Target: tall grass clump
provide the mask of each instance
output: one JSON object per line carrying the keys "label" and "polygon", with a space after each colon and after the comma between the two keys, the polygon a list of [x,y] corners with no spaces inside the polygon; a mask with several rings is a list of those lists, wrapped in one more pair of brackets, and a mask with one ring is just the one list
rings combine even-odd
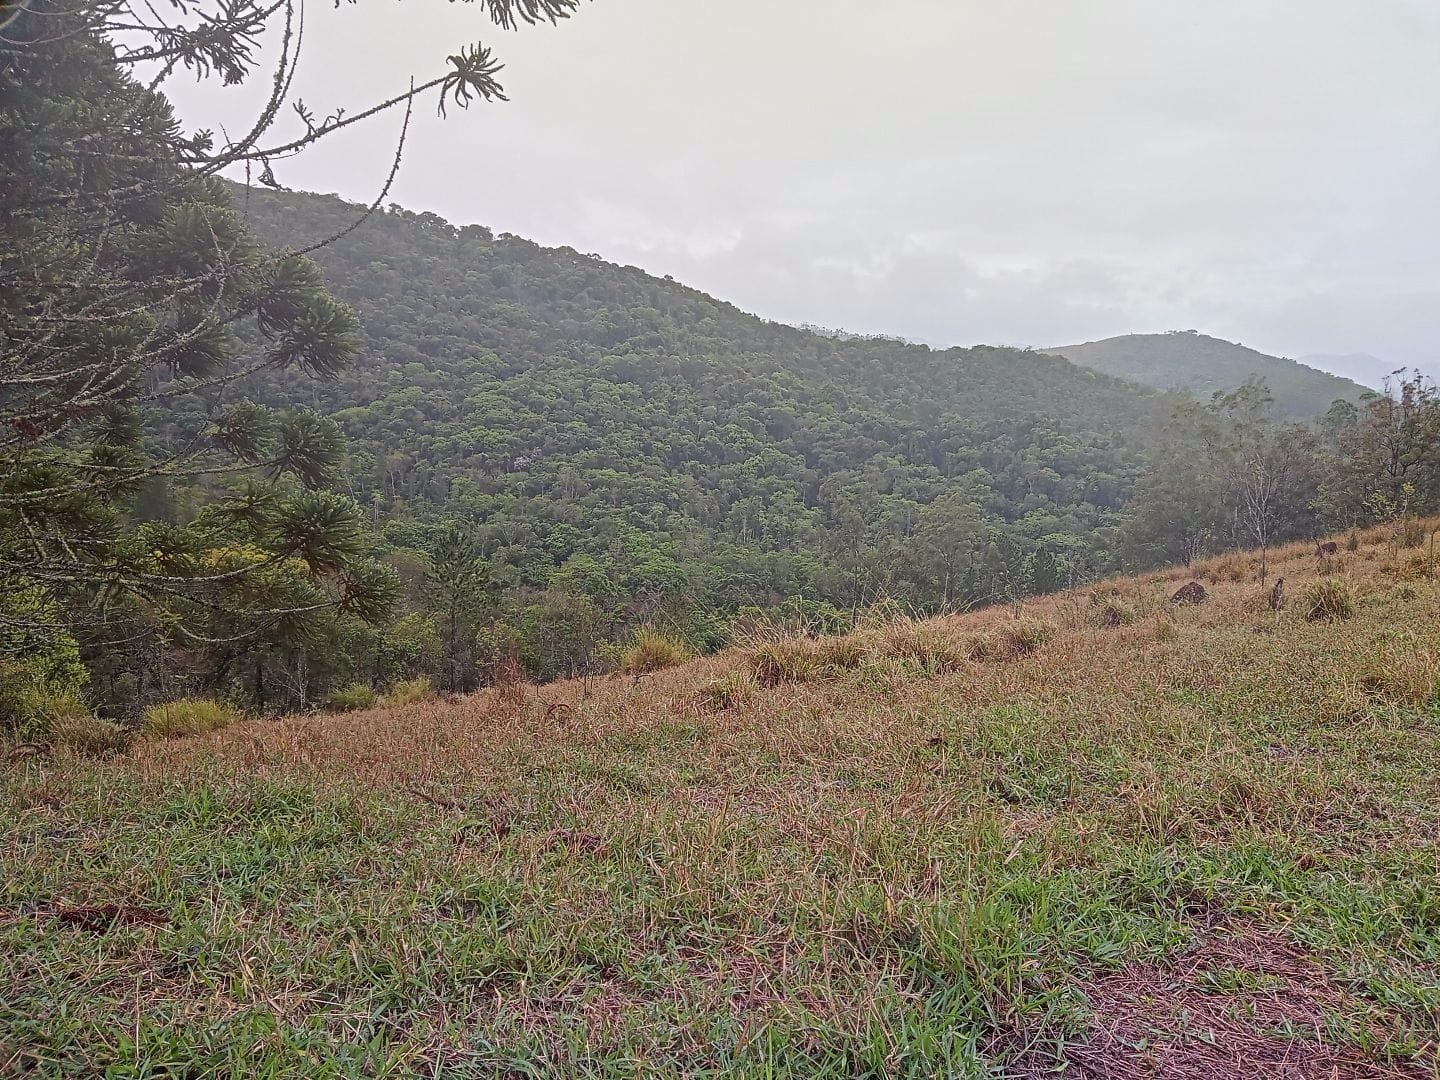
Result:
{"label": "tall grass clump", "polygon": [[693,659],[693,653],[688,644],[680,638],[652,628],[643,628],[637,634],[633,643],[620,654],[620,670],[627,674],[646,674],[677,666]]}
{"label": "tall grass clump", "polygon": [[746,651],[745,658],[751,672],[761,686],[773,686],[785,683],[824,680],[863,667],[873,656],[868,636],[857,634],[819,638],[777,632],[763,635]]}
{"label": "tall grass clump", "polygon": [[228,726],[243,719],[243,714],[225,703],[203,698],[185,698],[154,706],[145,712],[142,730],[148,735],[164,738],[178,738],[198,735]]}
{"label": "tall grass clump", "polygon": [[936,675],[954,671],[970,659],[967,641],[951,627],[939,622],[910,619],[897,620],[874,631],[876,656],[895,659],[918,668],[926,674]]}
{"label": "tall grass clump", "polygon": [[371,686],[364,682],[355,682],[332,693],[327,702],[329,708],[336,712],[350,712],[372,708],[377,704],[378,696]]}
{"label": "tall grass clump", "polygon": [[1316,580],[1308,584],[1303,592],[1302,609],[1309,621],[1337,621],[1351,619],[1355,613],[1355,598],[1353,588],[1346,579],[1333,577]]}
{"label": "tall grass clump", "polygon": [[702,684],[695,692],[694,701],[700,708],[711,711],[722,711],[748,703],[753,700],[760,686],[754,674],[744,670],[736,670]]}
{"label": "tall grass clump", "polygon": [[389,692],[379,698],[378,703],[384,708],[395,708],[430,699],[436,694],[428,677],[421,676],[414,679],[399,682],[394,685]]}
{"label": "tall grass clump", "polygon": [[1400,577],[1410,579],[1428,579],[1432,580],[1440,578],[1440,558],[1434,551],[1421,551],[1411,556],[1401,569]]}
{"label": "tall grass clump", "polygon": [[764,638],[751,647],[745,658],[753,675],[760,685],[768,687],[790,682],[804,682],[821,678],[830,670],[819,649],[816,640],[804,636],[775,634]]}
{"label": "tall grass clump", "polygon": [[112,721],[87,714],[83,715],[69,715],[56,720],[51,724],[50,737],[56,746],[63,747],[78,757],[103,758],[122,752],[128,747],[131,737],[131,732]]}
{"label": "tall grass clump", "polygon": [[1399,652],[1387,651],[1373,658],[1361,672],[1360,685],[1367,693],[1394,705],[1423,707],[1440,701],[1440,656],[1429,650],[1416,648]]}
{"label": "tall grass clump", "polygon": [[1090,618],[1094,625],[1106,628],[1116,628],[1133,624],[1139,619],[1139,612],[1134,604],[1117,595],[1092,596],[1091,603]]}
{"label": "tall grass clump", "polygon": [[1036,651],[1051,641],[1057,633],[1058,628],[1047,620],[1035,617],[1023,617],[1002,625],[999,632],[1001,642],[1010,656],[1018,656],[1027,655]]}
{"label": "tall grass clump", "polygon": [[1425,522],[1417,518],[1403,518],[1397,529],[1397,541],[1400,547],[1407,549],[1419,548],[1424,544],[1427,534]]}

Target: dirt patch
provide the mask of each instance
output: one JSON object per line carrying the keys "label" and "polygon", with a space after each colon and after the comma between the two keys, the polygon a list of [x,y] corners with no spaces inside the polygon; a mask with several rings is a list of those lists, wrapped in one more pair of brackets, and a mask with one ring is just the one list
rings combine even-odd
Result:
{"label": "dirt patch", "polygon": [[[1165,967],[1136,963],[1085,988],[1094,1016],[1086,1040],[1066,1047],[1067,1076],[1096,1080],[1220,1080],[1227,1077],[1279,1080],[1408,1080],[1432,1076],[1429,1067],[1389,1060],[1356,1044],[1357,1036],[1374,1046],[1384,1046],[1388,1027],[1397,1019],[1345,990],[1299,948],[1278,935],[1219,928]],[[1426,1058],[1433,1066],[1436,1047],[1430,1046]]]}

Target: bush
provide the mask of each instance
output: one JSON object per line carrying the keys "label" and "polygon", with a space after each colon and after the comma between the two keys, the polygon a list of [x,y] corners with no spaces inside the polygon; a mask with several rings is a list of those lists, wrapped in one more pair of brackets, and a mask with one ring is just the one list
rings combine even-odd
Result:
{"label": "bush", "polygon": [[379,705],[386,708],[396,708],[433,698],[435,692],[428,677],[422,676],[417,678],[396,683],[389,692],[381,696],[378,700]]}
{"label": "bush", "polygon": [[687,643],[678,638],[650,628],[644,628],[639,631],[633,643],[621,653],[619,669],[628,674],[644,674],[680,665],[694,657]]}
{"label": "bush", "polygon": [[9,732],[23,739],[44,737],[58,719],[89,714],[82,697],[89,676],[80,660],[78,644],[70,634],[48,629],[48,624],[58,619],[58,606],[40,589],[24,589],[5,598],[0,612],[14,620],[15,627],[0,619],[0,658],[0,693],[0,732]]}
{"label": "bush", "polygon": [[243,714],[229,705],[209,699],[187,698],[151,707],[144,715],[143,729],[146,734],[164,738],[174,738],[194,736],[225,727],[243,719]]}
{"label": "bush", "polygon": [[125,751],[130,741],[131,733],[114,722],[87,714],[62,717],[52,724],[50,734],[54,743],[81,757],[106,757]]}
{"label": "bush", "polygon": [[368,683],[356,682],[332,693],[328,701],[329,708],[336,712],[347,712],[373,708],[377,702],[377,694]]}
{"label": "bush", "polygon": [[1303,608],[1309,621],[1333,621],[1349,619],[1355,614],[1355,603],[1353,590],[1348,581],[1342,578],[1325,578],[1310,583],[1304,591]]}

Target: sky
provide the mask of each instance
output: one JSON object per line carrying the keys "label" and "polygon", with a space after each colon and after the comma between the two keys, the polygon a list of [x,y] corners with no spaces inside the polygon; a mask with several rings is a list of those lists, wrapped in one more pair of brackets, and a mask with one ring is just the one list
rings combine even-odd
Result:
{"label": "sky", "polygon": [[[1370,383],[1403,364],[1440,376],[1440,5],[1436,0],[828,0],[592,0],[561,25],[499,32],[472,3],[365,0],[309,7],[298,91],[315,112],[360,108],[444,69],[444,56],[477,39],[495,48],[509,100],[437,117],[429,101],[417,111],[390,201],[665,274],[769,318],[951,344],[1063,345],[1128,332],[1195,329],[1282,356],[1331,356],[1318,364]],[[281,184],[369,202],[387,173],[401,117],[390,113],[275,167]],[[253,109],[253,92],[175,81],[166,88],[187,120],[239,126]]]}

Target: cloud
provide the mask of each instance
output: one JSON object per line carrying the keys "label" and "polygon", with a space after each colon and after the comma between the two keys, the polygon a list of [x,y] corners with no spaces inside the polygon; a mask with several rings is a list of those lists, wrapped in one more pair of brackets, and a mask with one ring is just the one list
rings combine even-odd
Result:
{"label": "cloud", "polygon": [[[568,24],[493,37],[513,102],[438,119],[417,113],[396,200],[665,273],[768,316],[945,342],[1001,341],[1052,344],[1135,330],[1193,327],[1283,354],[1372,352],[1392,364],[1429,362],[1440,329],[1440,64],[1440,5],[1427,0],[1271,0],[1172,5],[1145,0],[1006,0],[790,0],[780,5],[759,0],[596,0]],[[301,84],[316,107],[352,106],[393,90],[411,70],[423,73],[484,28],[471,7],[342,7],[314,11]],[[385,173],[392,133],[382,124],[281,167],[286,184],[366,198]],[[176,83],[183,113],[208,117],[230,100]]]}

